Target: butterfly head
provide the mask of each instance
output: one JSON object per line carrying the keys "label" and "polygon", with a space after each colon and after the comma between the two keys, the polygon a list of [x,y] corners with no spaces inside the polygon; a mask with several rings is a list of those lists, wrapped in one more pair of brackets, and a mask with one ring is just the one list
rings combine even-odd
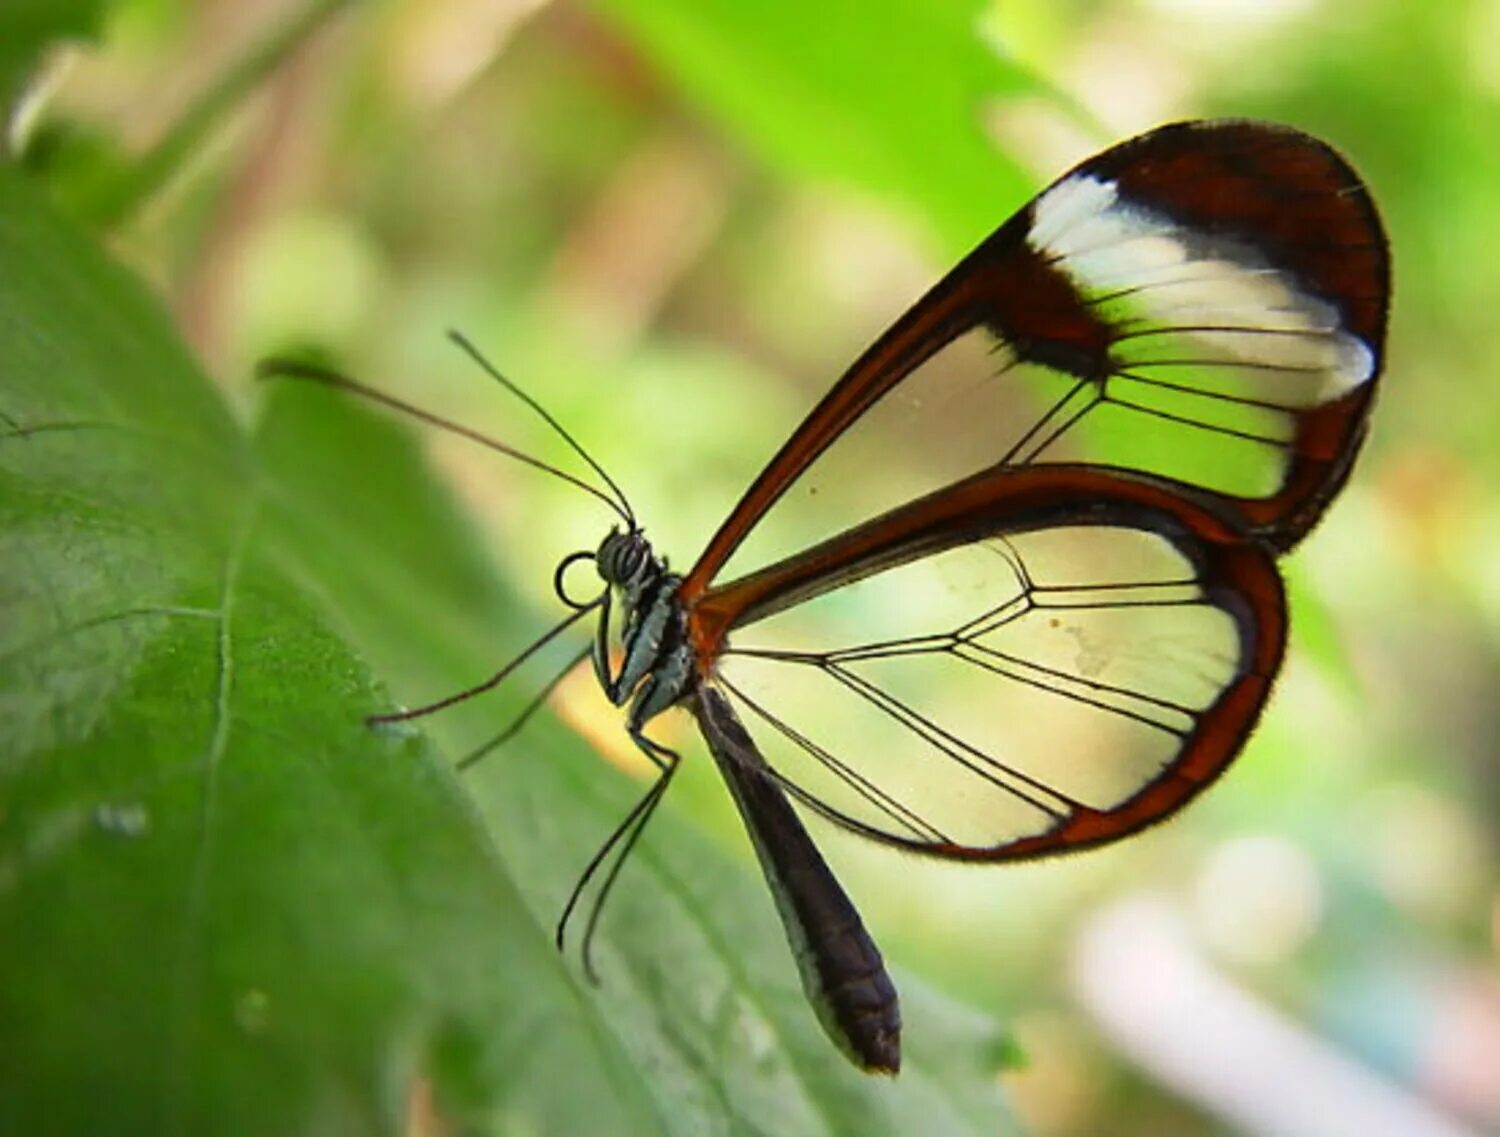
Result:
{"label": "butterfly head", "polygon": [[614,527],[603,540],[594,556],[598,573],[606,584],[629,590],[640,583],[643,577],[649,574],[656,560],[650,543],[638,529],[624,531]]}

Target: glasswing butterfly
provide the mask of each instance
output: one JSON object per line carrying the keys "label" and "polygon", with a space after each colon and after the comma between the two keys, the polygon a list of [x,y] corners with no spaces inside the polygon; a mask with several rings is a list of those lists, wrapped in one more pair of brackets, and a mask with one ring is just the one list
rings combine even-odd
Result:
{"label": "glasswing butterfly", "polygon": [[[584,939],[584,957],[613,880],[671,781],[680,758],[646,733],[655,717],[675,707],[692,714],[743,818],[779,911],[809,998],[830,1038],[862,1069],[893,1074],[900,1066],[899,1000],[878,949],[790,803],[881,843],[940,858],[991,863],[1036,858],[1110,843],[1170,817],[1225,771],[1254,727],[1282,661],[1288,618],[1276,562],[1309,532],[1345,482],[1364,437],[1382,360],[1389,287],[1388,249],[1372,199],[1349,165],[1324,143],[1282,125],[1227,121],[1170,124],[1084,160],[999,227],[854,362],[774,455],[684,575],[654,552],[617,484],[543,409],[455,336],[486,370],[549,422],[603,481],[603,488],[319,367],[274,360],[263,371],[351,389],[564,478],[610,505],[624,525],[559,565],[554,588],[573,613],[493,677],[442,702],[372,720],[415,718],[490,688],[584,616],[596,618],[594,641],[479,755],[514,734],[566,672],[586,658],[659,776],[585,869],[558,926],[558,942],[584,888],[607,864]],[[603,588],[575,599],[564,576],[590,560]],[[762,537],[783,543],[744,573],[726,571]]]}

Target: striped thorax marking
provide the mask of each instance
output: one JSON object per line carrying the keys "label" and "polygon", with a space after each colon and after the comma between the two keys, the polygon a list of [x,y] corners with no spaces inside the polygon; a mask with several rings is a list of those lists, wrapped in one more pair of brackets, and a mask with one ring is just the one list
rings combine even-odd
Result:
{"label": "striped thorax marking", "polygon": [[685,620],[678,596],[681,576],[668,571],[665,560],[656,556],[648,540],[640,532],[611,530],[596,553],[597,571],[621,604],[619,673],[611,673],[611,602],[607,599],[598,626],[593,655],[596,676],[614,705],[630,703],[629,726],[634,731],[665,710],[683,701],[694,690],[695,672],[685,630]]}

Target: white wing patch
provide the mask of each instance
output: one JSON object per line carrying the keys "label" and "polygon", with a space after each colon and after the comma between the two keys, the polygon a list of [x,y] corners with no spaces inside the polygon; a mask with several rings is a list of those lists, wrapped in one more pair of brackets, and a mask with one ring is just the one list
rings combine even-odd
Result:
{"label": "white wing patch", "polygon": [[1377,366],[1371,347],[1344,329],[1335,306],[1301,290],[1295,276],[1266,263],[1245,243],[1214,239],[1121,197],[1116,182],[1077,173],[1060,181],[1036,200],[1028,245],[1069,276],[1088,299],[1116,298],[1134,309],[1131,332],[1153,329],[1191,344],[1203,364],[1248,365],[1297,373],[1293,403],[1299,406],[1316,406],[1336,399],[1373,378]]}

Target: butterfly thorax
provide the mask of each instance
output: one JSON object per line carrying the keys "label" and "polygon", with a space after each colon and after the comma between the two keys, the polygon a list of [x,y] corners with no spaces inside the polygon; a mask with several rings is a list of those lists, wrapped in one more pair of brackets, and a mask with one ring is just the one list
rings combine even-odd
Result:
{"label": "butterfly thorax", "polygon": [[[638,531],[610,531],[595,554],[596,567],[607,588],[603,598],[593,653],[594,670],[609,699],[618,706],[630,702],[629,727],[634,731],[661,712],[689,697],[696,683],[696,671],[685,631],[685,620],[678,593],[682,577],[668,570],[666,559],[656,556],[648,540]],[[617,652],[619,661],[617,672],[611,666]]]}

